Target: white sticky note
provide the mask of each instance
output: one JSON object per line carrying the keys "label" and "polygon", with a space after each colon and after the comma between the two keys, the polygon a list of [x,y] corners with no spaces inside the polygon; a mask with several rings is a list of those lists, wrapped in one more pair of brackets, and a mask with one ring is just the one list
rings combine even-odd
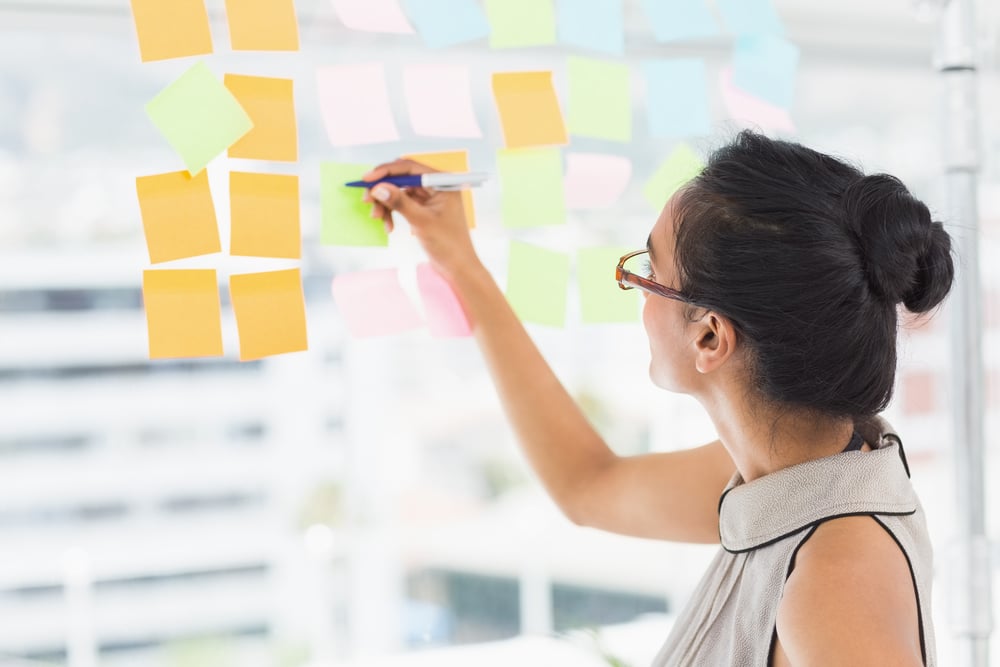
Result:
{"label": "white sticky note", "polygon": [[399,137],[389,100],[384,67],[380,62],[322,67],[318,69],[318,94],[322,116],[331,144],[335,146],[351,146],[396,141]]}
{"label": "white sticky note", "polygon": [[413,34],[414,30],[399,4],[398,0],[332,0],[333,9],[342,23],[349,29],[360,31],[399,34]]}
{"label": "white sticky note", "polygon": [[469,68],[465,65],[420,64],[403,66],[404,94],[413,130],[417,135],[435,137],[481,138],[482,131],[476,117],[472,101]]}
{"label": "white sticky note", "polygon": [[571,209],[585,209],[606,208],[615,204],[624,192],[632,176],[632,162],[627,158],[616,155],[589,153],[566,153],[566,174],[564,178],[564,187],[567,207]]}

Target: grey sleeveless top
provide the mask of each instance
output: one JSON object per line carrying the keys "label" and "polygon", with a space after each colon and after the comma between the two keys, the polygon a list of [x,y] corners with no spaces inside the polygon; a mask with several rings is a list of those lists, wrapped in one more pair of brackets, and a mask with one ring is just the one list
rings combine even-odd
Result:
{"label": "grey sleeveless top", "polygon": [[893,537],[906,556],[916,592],[922,655],[928,667],[936,665],[931,609],[932,554],[923,512],[909,479],[909,472],[901,442],[884,420],[877,418],[856,425],[858,431],[874,448],[872,452],[849,451],[786,468],[744,484],[737,472],[722,495],[719,506],[721,547],[653,663],[654,667],[697,666],[769,666],[779,602],[797,550],[823,521],[848,515],[870,515]]}

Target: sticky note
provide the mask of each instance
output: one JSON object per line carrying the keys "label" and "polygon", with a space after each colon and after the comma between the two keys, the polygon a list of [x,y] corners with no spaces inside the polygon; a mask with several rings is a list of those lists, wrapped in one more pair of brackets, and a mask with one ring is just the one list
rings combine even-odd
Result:
{"label": "sticky note", "polygon": [[332,0],[332,4],[337,17],[347,28],[359,31],[400,34],[410,34],[414,32],[413,28],[399,5],[398,0]]}
{"label": "sticky note", "polygon": [[577,259],[577,272],[581,303],[581,320],[586,323],[604,323],[635,322],[639,320],[640,299],[637,290],[621,290],[615,278],[615,268],[620,258],[632,249],[621,247],[596,247],[579,249]]}
{"label": "sticky note", "polygon": [[203,0],[130,0],[139,43],[141,61],[145,62],[212,53],[213,48],[207,11]]}
{"label": "sticky note", "polygon": [[733,83],[733,72],[732,67],[724,67],[720,73],[720,86],[722,99],[729,116],[739,124],[767,131],[772,130],[794,134],[796,130],[795,124],[787,110],[759,99],[740,90]]}
{"label": "sticky note", "polygon": [[557,30],[558,38],[561,43],[614,55],[622,55],[624,51],[624,26],[622,0],[591,0],[584,2],[577,0],[557,0]]}
{"label": "sticky note", "polygon": [[301,258],[301,248],[299,182],[298,176],[292,175],[238,172],[230,172],[231,245],[229,254],[237,256],[292,258]]}
{"label": "sticky note", "polygon": [[563,145],[568,143],[565,125],[554,88],[550,71],[532,72],[511,72],[493,73],[492,88],[507,148],[518,148],[551,145]]}
{"label": "sticky note", "polygon": [[322,116],[332,146],[350,146],[395,141],[400,138],[393,115],[387,89],[384,66],[380,63],[365,63],[323,67],[318,70],[318,92]]}
{"label": "sticky note", "polygon": [[622,63],[570,56],[567,61],[569,92],[567,121],[568,129],[571,134],[628,143],[632,136],[632,112],[629,67]]}
{"label": "sticky note", "polygon": [[729,32],[736,35],[781,35],[784,31],[781,21],[772,4],[771,0],[716,0],[716,5]]}
{"label": "sticky note", "polygon": [[705,66],[701,59],[693,58],[647,61],[642,64],[642,70],[646,81],[648,118],[650,135],[657,138],[680,138],[711,133],[711,127]]}
{"label": "sticky note", "polygon": [[[406,157],[441,171],[456,172],[470,172],[468,153],[466,150],[435,152],[408,154]],[[463,190],[461,193],[467,222],[470,228],[475,228],[476,224],[473,194],[471,190]]]}
{"label": "sticky note", "polygon": [[563,175],[560,150],[556,148],[531,148],[533,149],[499,150],[497,154],[497,169],[501,191],[501,210],[503,225],[508,228],[521,228],[560,224],[566,221]]}
{"label": "sticky note", "polygon": [[214,205],[206,171],[192,177],[185,171],[167,173],[136,178],[136,187],[146,242],[151,262],[157,263],[184,258],[221,252],[221,247]]}
{"label": "sticky note", "polygon": [[361,338],[391,335],[423,327],[423,318],[401,285],[397,269],[381,269],[336,275],[332,284],[333,297],[351,336]]}
{"label": "sticky note", "polygon": [[223,354],[221,327],[221,305],[215,269],[199,269],[195,270],[148,270],[143,272],[143,299],[148,329],[149,357],[155,359],[218,356]]}
{"label": "sticky note", "polygon": [[434,48],[444,48],[467,42],[479,40],[487,37],[490,32],[490,26],[484,11],[476,0],[402,0],[405,12],[427,46]]}
{"label": "sticky note", "polygon": [[431,334],[436,337],[466,337],[472,335],[471,325],[461,303],[450,284],[428,263],[422,263],[417,266],[417,284]]}
{"label": "sticky note", "polygon": [[287,270],[230,275],[230,296],[236,320],[240,347],[240,361],[247,361],[284,353],[303,351],[308,349],[303,287],[300,270],[296,268]]}
{"label": "sticky note", "polygon": [[720,31],[704,0],[642,0],[642,8],[653,30],[655,38],[660,42],[700,39],[717,35]]}
{"label": "sticky note", "polygon": [[698,155],[686,144],[680,144],[663,163],[646,183],[643,189],[643,195],[655,210],[660,211],[674,193],[689,181],[700,173],[703,168],[704,164]]}
{"label": "sticky note", "polygon": [[777,106],[788,109],[793,105],[796,72],[799,59],[799,48],[778,36],[746,36],[737,38],[733,58],[734,85],[745,92]]}
{"label": "sticky note", "polygon": [[388,246],[388,236],[381,218],[371,218],[372,205],[361,201],[365,191],[359,188],[345,187],[344,183],[360,179],[364,174],[372,169],[373,165],[329,162],[320,162],[321,208],[321,243],[327,245],[360,246]]}
{"label": "sticky note", "polygon": [[615,155],[588,153],[567,153],[564,186],[566,207],[570,209],[590,209],[607,208],[616,203],[624,192],[630,180],[632,172],[632,163],[628,158]]}
{"label": "sticky note", "polygon": [[438,137],[479,138],[482,133],[474,111],[471,92],[469,66],[460,64],[423,64],[403,66],[403,89],[413,132],[419,136]]}
{"label": "sticky note", "polygon": [[216,77],[204,62],[200,62],[190,68],[146,105],[146,113],[181,158],[190,173],[194,175],[201,171],[209,162],[250,131],[253,126],[252,121],[234,96]]}
{"label": "sticky note", "polygon": [[262,160],[294,162],[298,160],[298,139],[292,79],[224,74],[224,85],[234,96],[253,122],[253,128],[229,148],[228,157]]}
{"label": "sticky note", "polygon": [[299,51],[299,39],[298,24],[293,0],[225,0],[232,49],[238,51]]}
{"label": "sticky note", "polygon": [[491,26],[490,43],[491,48],[518,48],[554,44],[556,40],[556,30],[555,13],[552,0],[485,0],[486,15]]}
{"label": "sticky note", "polygon": [[510,249],[506,296],[513,309],[523,321],[560,327],[565,325],[567,296],[571,260],[567,254],[519,242],[511,242]]}

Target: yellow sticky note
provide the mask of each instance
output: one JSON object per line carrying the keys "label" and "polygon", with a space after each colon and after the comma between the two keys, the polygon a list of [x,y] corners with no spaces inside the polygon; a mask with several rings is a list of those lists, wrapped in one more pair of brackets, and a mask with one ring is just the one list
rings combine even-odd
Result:
{"label": "yellow sticky note", "polygon": [[224,84],[238,101],[253,122],[253,128],[228,149],[228,157],[293,162],[298,160],[298,147],[297,126],[293,93],[293,80],[289,79],[227,74],[224,77]]}
{"label": "yellow sticky note", "polygon": [[[433,152],[412,154],[403,156],[442,171],[459,172],[466,172],[470,170],[467,150]],[[476,228],[473,196],[471,190],[463,190],[461,194],[465,213],[469,228]]]}
{"label": "yellow sticky note", "polygon": [[301,257],[299,181],[298,176],[290,175],[238,172],[230,172],[231,236],[230,254],[237,256],[279,257],[297,259]]}
{"label": "yellow sticky note", "polygon": [[225,0],[232,49],[239,51],[253,50],[266,51],[299,51],[299,41],[298,26],[293,0]]}
{"label": "yellow sticky note", "polygon": [[493,73],[492,87],[505,139],[505,147],[514,148],[568,144],[564,120],[554,88],[550,71],[532,72],[511,72]]}
{"label": "yellow sticky note", "polygon": [[253,360],[273,355],[307,350],[307,340],[304,297],[301,277],[299,269],[232,275],[230,279],[230,293],[239,333],[241,361]]}
{"label": "yellow sticky note", "polygon": [[136,178],[136,186],[144,230],[151,262],[156,263],[189,257],[221,252],[221,248],[215,211],[206,170],[191,178],[186,170]]}
{"label": "yellow sticky note", "polygon": [[143,272],[143,298],[147,320],[149,341],[149,355],[151,359],[218,356],[223,354],[221,327],[221,306],[215,270],[209,269],[193,270],[148,270]]}
{"label": "yellow sticky note", "polygon": [[203,0],[130,0],[139,43],[141,60],[144,62],[212,53],[213,48],[207,12]]}

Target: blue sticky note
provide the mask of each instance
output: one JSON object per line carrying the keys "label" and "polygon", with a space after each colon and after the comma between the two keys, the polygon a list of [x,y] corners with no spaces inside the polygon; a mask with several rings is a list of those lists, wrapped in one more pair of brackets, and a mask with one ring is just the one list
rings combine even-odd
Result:
{"label": "blue sticky note", "polygon": [[780,37],[772,36],[743,36],[736,40],[733,62],[733,83],[736,88],[785,109],[791,109],[794,97],[795,79],[799,58],[799,48]]}
{"label": "blue sticky note", "polygon": [[620,56],[624,51],[624,26],[622,0],[591,0],[582,3],[578,0],[558,0],[557,9],[557,30],[558,38],[562,43]]}
{"label": "blue sticky note", "polygon": [[442,48],[489,37],[490,27],[485,13],[479,3],[474,0],[403,0],[403,7],[405,12],[417,31],[428,46],[434,48]]}
{"label": "blue sticky note", "polygon": [[696,39],[718,35],[719,31],[714,18],[703,0],[642,0],[642,6],[652,28],[656,39],[661,42],[680,40]]}
{"label": "blue sticky note", "polygon": [[711,130],[705,63],[700,59],[684,58],[678,59],[646,61],[642,66],[647,85],[647,111],[650,135],[654,137],[681,138],[696,135],[709,134]]}
{"label": "blue sticky note", "polygon": [[722,15],[728,31],[736,35],[783,35],[782,23],[773,6],[771,0],[716,0],[716,5]]}

